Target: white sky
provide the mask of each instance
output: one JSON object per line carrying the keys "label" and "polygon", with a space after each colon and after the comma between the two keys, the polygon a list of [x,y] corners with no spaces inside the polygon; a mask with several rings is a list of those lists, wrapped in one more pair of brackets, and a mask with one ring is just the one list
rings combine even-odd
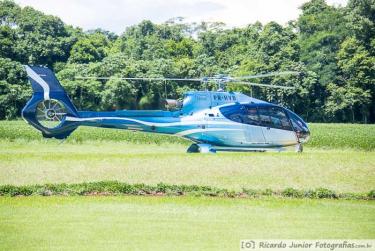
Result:
{"label": "white sky", "polygon": [[[296,19],[300,12],[299,7],[308,0],[168,0],[92,0],[16,0],[16,2],[22,6],[31,6],[47,14],[55,15],[59,17],[68,24],[80,27],[85,30],[90,29],[101,28],[115,32],[120,33],[124,31],[125,27],[136,24],[145,19],[151,20],[156,23],[161,23],[171,18],[180,16],[185,17],[187,22],[214,21],[221,21],[225,23],[229,26],[241,26],[258,21],[265,23],[271,21],[275,21],[281,24],[285,24],[290,20]],[[336,5],[345,5],[348,0],[326,0],[329,4]]]}

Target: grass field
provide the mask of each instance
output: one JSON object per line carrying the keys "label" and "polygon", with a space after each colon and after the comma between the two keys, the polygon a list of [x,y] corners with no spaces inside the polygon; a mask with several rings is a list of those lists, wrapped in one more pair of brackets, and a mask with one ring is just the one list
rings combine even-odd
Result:
{"label": "grass field", "polygon": [[[142,183],[153,185],[160,183],[210,186],[238,191],[244,188],[281,190],[286,188],[311,189],[323,187],[341,193],[365,193],[375,189],[375,125],[310,124],[312,136],[302,155],[293,152],[271,153],[249,153],[185,154],[189,141],[173,137],[106,129],[80,128],[65,142],[42,139],[39,133],[21,121],[0,122],[0,184],[25,185],[52,183],[74,183],[113,180],[129,183]],[[265,238],[302,238],[306,239],[321,238],[375,238],[375,202],[359,200],[307,199],[287,199],[268,197],[254,199],[193,197],[157,197],[121,196],[96,197],[72,196],[54,196],[50,197],[33,196],[29,197],[0,197],[0,250],[19,249],[29,250],[50,249],[88,250],[109,248],[126,250],[137,249],[149,250],[184,249],[238,249],[240,239]]]}
{"label": "grass field", "polygon": [[0,198],[0,246],[2,250],[37,250],[44,249],[67,250],[184,250],[238,250],[240,239],[283,238],[325,239],[360,238],[375,239],[375,203],[363,201],[301,200],[289,199],[285,200],[275,199],[226,199],[183,197],[132,197],[44,197]]}
{"label": "grass field", "polygon": [[115,142],[86,142],[82,144],[60,144],[54,141],[44,142],[10,142],[0,141],[0,184],[13,184],[17,185],[55,183],[74,183],[107,180],[117,180],[130,183],[137,183],[156,184],[160,182],[175,184],[206,185],[237,190],[244,188],[263,189],[263,188],[282,189],[289,187],[304,189],[323,187],[340,192],[367,192],[375,187],[375,152],[370,152],[347,150],[334,150],[308,149],[302,154],[297,154],[293,152],[283,153],[220,153],[216,155],[192,154],[185,154],[185,145],[175,144],[154,145],[134,144]]}

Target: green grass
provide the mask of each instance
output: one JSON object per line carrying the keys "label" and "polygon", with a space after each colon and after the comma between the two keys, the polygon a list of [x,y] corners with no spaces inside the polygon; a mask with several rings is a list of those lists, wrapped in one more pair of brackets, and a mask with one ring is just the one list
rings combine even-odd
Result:
{"label": "green grass", "polygon": [[[375,150],[375,125],[349,124],[317,124],[311,123],[309,126],[311,130],[311,140],[305,145],[308,147],[334,149],[343,149],[348,148],[353,149],[370,151]],[[124,130],[118,130],[98,128],[80,127],[67,139],[71,143],[83,143],[89,141],[116,141],[141,144],[146,144],[150,143],[159,144],[169,143],[171,142],[187,146],[191,143],[189,141],[181,138],[171,136],[128,131]],[[23,139],[28,141],[33,140],[42,140],[41,133],[30,126],[23,121],[0,121],[0,139],[8,140]]]}
{"label": "green grass", "polygon": [[[26,185],[52,183],[76,183],[107,180],[116,180],[128,183],[137,183],[156,184],[161,182],[171,184],[204,185],[239,191],[243,188],[252,189],[267,189],[280,190],[290,187],[298,189],[313,189],[324,187],[339,192],[367,192],[375,188],[375,151],[363,151],[358,149],[372,149],[375,139],[368,143],[374,136],[374,125],[311,124],[312,134],[311,144],[306,146],[303,155],[292,152],[282,153],[220,153],[216,155],[186,154],[187,141],[174,137],[117,130],[80,127],[68,140],[61,144],[59,140],[43,140],[38,132],[22,121],[1,121],[0,126],[0,184]],[[337,140],[329,140],[329,134],[334,131],[340,136]],[[359,147],[351,147],[357,142]],[[343,142],[339,147],[337,142]]]}
{"label": "green grass", "polygon": [[238,250],[240,239],[291,239],[375,239],[375,203],[363,201],[350,201],[283,199],[227,199],[184,197],[124,197],[22,197],[14,198],[0,197],[0,250],[7,250],[105,250]]}
{"label": "green grass", "polygon": [[358,124],[315,124],[313,123],[309,125],[311,132],[311,138],[307,145],[308,147],[312,147],[334,149],[350,148],[355,149],[371,151],[369,150],[375,150],[375,124],[368,125]]}
{"label": "green grass", "polygon": [[[187,146],[192,143],[191,142],[182,138],[167,135],[146,133],[124,130],[100,128],[84,127],[80,127],[68,137],[67,142],[77,144],[84,143],[88,141],[100,141],[123,142],[139,144],[161,144],[173,142],[179,144],[183,144]],[[0,139],[13,141],[13,140],[38,141],[44,140],[40,132],[22,120],[16,121],[0,121]]]}
{"label": "green grass", "polygon": [[87,142],[83,144],[59,143],[55,141],[18,141],[10,143],[5,141],[0,141],[0,184],[12,184],[17,185],[55,183],[76,183],[107,180],[116,180],[129,183],[137,183],[156,184],[161,182],[171,184],[203,185],[236,190],[244,188],[255,189],[264,189],[269,188],[275,190],[291,187],[299,189],[311,189],[323,187],[339,192],[367,192],[375,188],[375,152],[324,150],[306,150],[303,154],[289,153],[220,153],[215,155],[195,154],[185,154],[185,146],[178,144],[151,145],[116,142]]}
{"label": "green grass", "polygon": [[0,250],[31,250],[50,249],[85,250],[122,249],[167,250],[238,249],[240,240],[260,238],[273,239],[283,238],[306,239],[375,238],[375,201],[319,199],[284,199],[277,196],[289,196],[295,192],[325,188],[332,190],[337,194],[366,194],[375,188],[375,125],[311,124],[312,137],[303,154],[291,152],[275,153],[245,153],[185,154],[189,141],[173,137],[116,130],[91,128],[80,128],[65,142],[42,139],[41,134],[21,121],[1,121],[0,126],[0,187],[9,184],[17,186],[24,185],[38,189],[46,188],[31,185],[92,182],[114,180],[128,184],[143,183],[147,186],[155,186],[159,183],[178,185],[205,186],[237,192],[247,189],[261,191],[273,191],[275,196],[262,196],[258,198],[219,198],[184,196],[180,197],[156,196],[43,196],[13,197],[0,196]]}

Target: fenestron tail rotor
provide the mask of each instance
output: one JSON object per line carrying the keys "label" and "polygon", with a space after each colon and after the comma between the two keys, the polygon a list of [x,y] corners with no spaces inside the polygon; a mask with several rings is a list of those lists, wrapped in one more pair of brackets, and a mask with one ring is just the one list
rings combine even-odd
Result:
{"label": "fenestron tail rotor", "polygon": [[39,103],[36,108],[36,114],[35,112],[36,120],[44,127],[50,129],[57,128],[64,120],[66,116],[67,112],[67,110],[63,104],[57,100],[53,99],[49,99],[51,100],[44,100]]}

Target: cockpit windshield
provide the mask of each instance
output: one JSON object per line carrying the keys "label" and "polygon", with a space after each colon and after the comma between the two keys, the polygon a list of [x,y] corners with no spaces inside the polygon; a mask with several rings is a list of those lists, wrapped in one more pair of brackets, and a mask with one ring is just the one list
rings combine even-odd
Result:
{"label": "cockpit windshield", "polygon": [[303,120],[302,118],[301,118],[293,112],[290,112],[292,111],[286,109],[288,112],[289,117],[295,130],[298,131],[308,131],[308,129],[307,125]]}
{"label": "cockpit windshield", "polygon": [[297,115],[293,112],[287,109],[285,109],[288,113],[290,120],[292,123],[292,125],[300,141],[303,142],[307,141],[310,135],[310,132],[307,125],[303,120],[302,118]]}

